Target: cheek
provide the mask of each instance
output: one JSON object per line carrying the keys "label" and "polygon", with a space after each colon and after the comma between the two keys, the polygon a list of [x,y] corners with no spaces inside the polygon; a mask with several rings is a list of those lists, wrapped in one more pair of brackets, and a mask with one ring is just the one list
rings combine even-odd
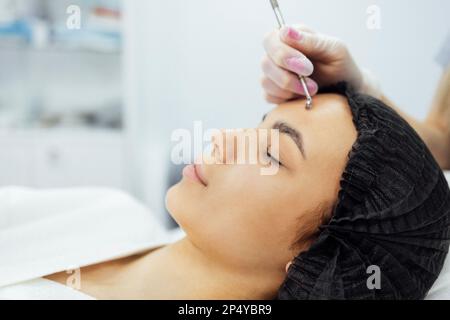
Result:
{"label": "cheek", "polygon": [[232,168],[220,178],[218,183],[211,186],[206,195],[206,202],[212,205],[215,205],[214,209],[221,209],[226,206],[228,212],[235,212],[234,216],[238,219],[252,219],[259,210],[275,205],[273,200],[277,200],[278,196],[276,195],[283,186],[279,176],[264,176],[260,174],[259,168],[248,167],[242,166],[238,166]]}
{"label": "cheek", "polygon": [[240,265],[259,265],[263,262],[265,268],[278,267],[285,264],[289,259],[289,248],[296,238],[296,219],[299,215],[292,200],[287,197],[282,193],[277,193],[266,185],[258,183],[252,184],[245,182],[242,188],[234,188],[224,199],[227,203],[203,220],[204,224],[195,231],[195,239],[201,246],[225,261],[233,261]]}
{"label": "cheek", "polygon": [[303,210],[299,196],[298,188],[284,172],[276,176],[264,176],[260,175],[259,167],[233,166],[214,173],[208,188],[199,190],[188,188],[182,183],[170,190],[167,196],[167,206],[173,217],[184,229],[193,242],[222,258],[241,262],[245,259],[255,260],[260,259],[269,259],[276,263],[285,258],[286,252],[295,238],[296,220]]}
{"label": "cheek", "polygon": [[322,153],[317,155],[313,153],[311,153],[310,161],[303,163],[299,176],[296,180],[299,192],[297,196],[301,200],[301,204],[304,210],[310,212],[316,210],[318,206],[325,204],[333,203],[336,201],[338,192],[340,188],[340,178],[344,169],[346,160],[338,157],[334,154],[330,154]]}
{"label": "cheek", "polygon": [[217,230],[217,233],[223,233],[223,238],[242,246],[247,244],[255,250],[264,247],[273,246],[279,249],[281,245],[287,245],[287,239],[293,239],[292,224],[302,211],[301,203],[298,192],[288,190],[294,186],[289,185],[288,178],[281,176],[265,176],[250,174],[236,170],[235,174],[230,174],[226,179],[227,183],[223,184],[211,193],[212,198],[214,194],[214,201],[209,202],[217,204],[211,216],[214,220],[211,227]]}
{"label": "cheek", "polygon": [[188,180],[184,179],[174,186],[167,192],[166,199],[166,206],[171,215],[178,224],[187,232],[197,233],[208,232],[212,230],[217,233],[227,233],[233,225],[239,225],[239,217],[248,217],[247,210],[255,207],[258,202],[255,198],[262,198],[257,195],[261,193],[255,188],[259,185],[255,180],[255,170],[243,167],[236,166],[220,168],[214,172],[210,172],[210,183],[207,188],[195,184]]}

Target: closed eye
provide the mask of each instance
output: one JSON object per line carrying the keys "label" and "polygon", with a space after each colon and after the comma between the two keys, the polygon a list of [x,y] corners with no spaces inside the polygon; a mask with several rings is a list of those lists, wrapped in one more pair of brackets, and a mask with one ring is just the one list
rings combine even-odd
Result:
{"label": "closed eye", "polygon": [[[303,137],[300,131],[297,130],[291,126],[284,122],[280,121],[275,123],[272,127],[272,129],[279,130],[280,132],[281,133],[286,134],[294,141],[302,155],[305,160],[306,158],[306,154],[304,146]],[[266,119],[268,115],[268,114],[265,114],[262,119],[262,124]]]}
{"label": "closed eye", "polygon": [[284,165],[280,162],[281,161],[272,156],[268,148],[267,150],[267,155],[269,158],[280,166],[282,166]]}

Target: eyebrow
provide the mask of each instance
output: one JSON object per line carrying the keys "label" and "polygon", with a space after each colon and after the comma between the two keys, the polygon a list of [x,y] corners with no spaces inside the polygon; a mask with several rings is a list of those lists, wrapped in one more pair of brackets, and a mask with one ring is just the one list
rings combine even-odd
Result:
{"label": "eyebrow", "polygon": [[286,134],[294,141],[301,153],[304,159],[306,159],[306,154],[304,148],[304,144],[302,134],[297,130],[286,123],[284,122],[277,122],[271,127],[275,130],[279,130],[280,132],[281,133]]}

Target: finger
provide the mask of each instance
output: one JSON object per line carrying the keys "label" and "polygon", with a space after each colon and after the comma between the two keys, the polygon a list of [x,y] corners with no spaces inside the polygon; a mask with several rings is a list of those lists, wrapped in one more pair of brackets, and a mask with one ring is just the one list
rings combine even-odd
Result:
{"label": "finger", "polygon": [[[314,80],[310,78],[306,77],[304,78],[306,86],[308,90],[308,93],[312,96],[316,95],[318,93],[319,89],[318,83]],[[301,89],[302,95],[306,95],[303,85],[301,85],[302,91]]]}
{"label": "finger", "polygon": [[269,34],[264,41],[264,47],[267,53],[270,58],[275,64],[284,69],[292,72],[302,76],[309,76],[314,72],[314,67],[310,60],[301,52],[295,49],[282,41],[280,36],[278,32]]}
{"label": "finger", "polygon": [[[280,88],[295,94],[305,95],[304,89],[297,75],[283,69],[276,65],[269,57],[265,56],[262,61],[261,65],[264,75],[271,80]],[[311,94],[316,94],[318,90],[318,86],[316,82],[310,79],[306,80],[307,86]]]}
{"label": "finger", "polygon": [[317,31],[303,24],[293,24],[292,27],[297,30],[301,32],[305,32],[313,34],[316,34],[317,32]]}
{"label": "finger", "polygon": [[268,103],[275,104],[281,104],[285,102],[286,102],[286,101],[280,98],[271,96],[267,94],[265,94],[265,99]]}
{"label": "finger", "polygon": [[301,52],[306,56],[312,59],[319,59],[324,56],[329,56],[333,54],[339,47],[342,47],[341,43],[339,39],[327,36],[317,33],[308,32],[303,30],[292,27],[287,26],[280,29],[280,40],[289,46]]}
{"label": "finger", "polygon": [[281,88],[275,83],[270,79],[266,77],[265,77],[261,80],[261,84],[264,90],[268,95],[282,99],[286,101],[292,99],[297,95],[289,91],[285,90]]}

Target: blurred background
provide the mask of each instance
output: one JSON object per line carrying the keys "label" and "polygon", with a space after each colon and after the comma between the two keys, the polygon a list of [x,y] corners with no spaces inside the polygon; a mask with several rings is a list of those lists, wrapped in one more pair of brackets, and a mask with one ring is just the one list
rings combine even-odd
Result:
{"label": "blurred background", "polygon": [[[180,169],[170,162],[172,130],[179,128],[193,130],[194,121],[201,120],[204,128],[254,127],[271,107],[263,101],[260,85],[260,61],[263,54],[262,38],[277,25],[268,0],[192,0],[146,1],[116,0],[0,0],[0,186],[20,185],[41,188],[62,188],[80,186],[102,186],[123,189],[144,202],[168,225],[172,224],[165,211],[164,196],[168,187],[180,179]],[[450,30],[450,0],[317,0],[311,1],[279,0],[287,23],[304,23],[320,31],[342,38],[349,46],[359,64],[372,70],[379,79],[386,95],[411,114],[420,118],[425,117],[443,67],[436,58]],[[67,28],[68,19],[74,15],[73,4],[80,8],[81,28]],[[379,11],[380,29],[368,28],[367,23],[374,7]]]}

